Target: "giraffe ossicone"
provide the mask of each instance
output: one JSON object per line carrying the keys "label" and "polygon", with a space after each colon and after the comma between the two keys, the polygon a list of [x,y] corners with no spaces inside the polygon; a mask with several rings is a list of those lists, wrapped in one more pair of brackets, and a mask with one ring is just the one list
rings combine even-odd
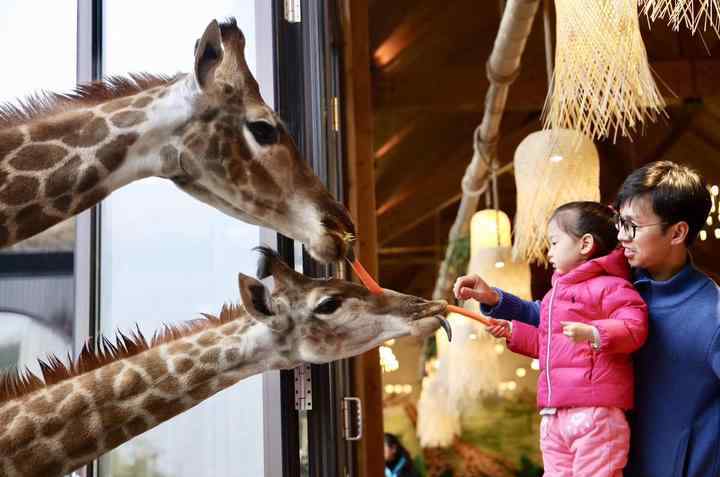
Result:
{"label": "giraffe ossicone", "polygon": [[142,74],[81,85],[72,94],[39,94],[15,105],[0,105],[0,247],[8,246],[32,236],[98,203],[113,191],[133,181],[152,176],[168,178],[188,194],[237,219],[271,228],[304,243],[313,257],[324,262],[336,261],[351,253],[354,225],[345,207],[335,200],[301,157],[283,122],[262,100],[257,82],[248,68],[244,55],[245,39],[233,18],[222,23],[212,21],[196,44],[192,73],[167,77]]}
{"label": "giraffe ossicone", "polygon": [[8,477],[55,477],[71,472],[136,436],[189,409],[222,390],[249,376],[271,369],[289,369],[304,362],[321,363],[356,355],[378,346],[387,340],[409,335],[426,336],[438,329],[446,313],[447,302],[431,301],[387,290],[381,295],[371,294],[364,286],[337,279],[314,279],[295,272],[268,249],[262,249],[261,268],[272,276],[275,288],[270,290],[257,279],[243,274],[238,275],[242,305],[224,306],[218,317],[210,316],[176,327],[166,327],[148,341],[137,331],[129,335],[119,334],[115,343],[102,339],[87,345],[76,362],[68,366],[53,357],[43,366],[44,382],[35,376],[7,376],[0,380],[0,475]]}

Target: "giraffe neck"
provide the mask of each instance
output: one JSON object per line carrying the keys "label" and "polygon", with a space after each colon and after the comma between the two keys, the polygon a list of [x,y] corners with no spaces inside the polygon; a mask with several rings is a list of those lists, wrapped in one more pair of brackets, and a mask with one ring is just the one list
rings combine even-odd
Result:
{"label": "giraffe neck", "polygon": [[176,132],[190,120],[197,87],[192,77],[187,75],[167,85],[157,86],[126,96],[47,115],[22,124],[0,130],[0,247],[10,245],[36,234],[96,204],[113,191],[135,180],[150,176],[172,177],[181,171],[179,160],[183,138]]}
{"label": "giraffe neck", "polygon": [[251,320],[246,315],[218,327],[204,330],[149,349],[131,357],[115,361],[92,371],[35,391],[0,405],[0,475],[30,477],[63,475],[86,464],[132,438],[185,411],[240,380],[268,369],[290,366],[294,364],[281,357],[275,349],[265,327]]}

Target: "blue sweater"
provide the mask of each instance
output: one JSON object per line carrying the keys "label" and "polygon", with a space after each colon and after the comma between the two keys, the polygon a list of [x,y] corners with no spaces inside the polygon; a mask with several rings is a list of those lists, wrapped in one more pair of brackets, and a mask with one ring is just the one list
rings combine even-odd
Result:
{"label": "blue sweater", "polygon": [[[654,281],[641,270],[635,270],[635,287],[649,306],[649,335],[645,346],[634,355],[636,376],[636,391],[635,410],[629,414],[632,436],[629,462],[624,477],[720,477],[720,288],[689,262],[680,272],[668,281]],[[502,319],[514,319],[535,325],[539,324],[539,307],[537,302],[527,302],[507,293],[501,292],[501,301],[494,307],[481,307],[484,313]]]}

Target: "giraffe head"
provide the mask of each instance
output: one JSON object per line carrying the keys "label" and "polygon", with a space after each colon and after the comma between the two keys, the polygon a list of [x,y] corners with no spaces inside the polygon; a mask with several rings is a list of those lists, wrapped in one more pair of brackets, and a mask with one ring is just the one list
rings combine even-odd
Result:
{"label": "giraffe head", "polygon": [[387,340],[408,335],[427,336],[442,326],[450,337],[451,329],[445,318],[447,302],[443,301],[428,301],[421,298],[387,290],[381,295],[373,295],[364,287],[354,283],[337,279],[312,279],[296,272],[283,263],[273,252],[267,249],[260,249],[262,253],[258,275],[272,278],[274,286],[272,291],[257,279],[241,274],[239,278],[240,293],[244,307],[253,319],[265,325],[267,335],[274,343],[273,347],[290,364],[301,362],[320,363],[357,355],[380,345]]}
{"label": "giraffe head", "polygon": [[251,223],[269,227],[306,244],[311,255],[322,262],[336,261],[351,253],[354,225],[346,209],[333,198],[306,162],[302,159],[292,138],[279,118],[262,100],[257,82],[249,70],[244,55],[245,37],[232,18],[225,23],[211,22],[195,46],[194,80],[196,93],[192,106],[192,119],[174,132],[181,136],[183,146],[178,158],[179,166],[170,177],[178,187],[200,200],[232,216]]}

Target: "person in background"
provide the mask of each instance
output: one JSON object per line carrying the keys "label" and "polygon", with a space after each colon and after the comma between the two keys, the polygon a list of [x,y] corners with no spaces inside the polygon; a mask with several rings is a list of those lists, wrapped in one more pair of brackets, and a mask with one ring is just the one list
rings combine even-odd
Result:
{"label": "person in background", "polygon": [[401,443],[396,435],[389,433],[385,433],[384,438],[385,475],[385,477],[420,477],[413,465],[412,459],[409,453]]}

